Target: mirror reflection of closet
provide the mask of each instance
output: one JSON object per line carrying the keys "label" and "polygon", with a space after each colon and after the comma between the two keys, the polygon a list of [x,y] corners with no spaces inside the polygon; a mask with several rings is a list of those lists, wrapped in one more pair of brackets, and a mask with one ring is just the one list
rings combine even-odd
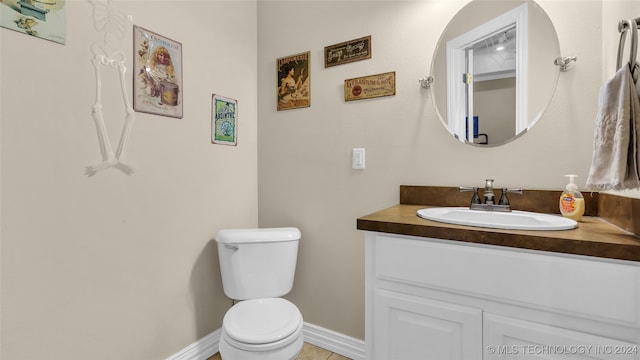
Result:
{"label": "mirror reflection of closet", "polygon": [[[518,53],[516,49],[516,24],[512,25],[506,29],[502,29],[488,38],[478,42],[471,48],[471,56],[468,56],[473,67],[473,90],[468,96],[468,103],[473,104],[473,109],[467,107],[474,116],[474,121],[469,129],[472,136],[466,135],[470,142],[481,144],[489,144],[489,134],[492,134],[492,143],[502,143],[513,137],[521,131],[526,131],[526,123],[516,127],[518,116],[516,102],[517,94],[516,83],[516,62]],[[483,118],[483,126],[484,132],[480,133],[475,119]],[[501,106],[494,106],[492,101],[495,97],[501,99]],[[526,96],[520,105],[520,109],[526,109]],[[518,78],[523,79],[525,75],[521,74]]]}
{"label": "mirror reflection of closet", "polygon": [[[448,125],[451,132],[462,141],[481,144],[501,143],[526,130],[527,118],[527,62],[528,4],[525,3],[447,42],[447,60],[448,98]],[[495,106],[490,99],[500,98],[500,106]],[[484,132],[478,130],[481,118]],[[473,116],[473,122],[467,120]]]}
{"label": "mirror reflection of closet", "polygon": [[495,146],[504,144],[525,133],[538,121],[554,93],[560,69],[552,63],[559,54],[559,44],[553,25],[547,15],[533,0],[473,0],[455,15],[441,36],[432,63],[432,74],[435,80],[431,87],[437,113],[448,131],[461,142],[481,146]]}

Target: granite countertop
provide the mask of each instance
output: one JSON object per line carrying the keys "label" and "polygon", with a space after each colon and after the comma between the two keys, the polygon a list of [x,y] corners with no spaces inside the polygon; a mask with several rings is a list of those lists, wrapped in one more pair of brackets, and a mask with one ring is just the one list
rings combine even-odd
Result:
{"label": "granite countertop", "polygon": [[604,258],[635,261],[640,262],[640,238],[633,233],[615,225],[598,216],[584,216],[577,229],[556,231],[505,230],[441,223],[421,218],[416,215],[417,210],[433,206],[400,203],[401,204],[357,218],[357,226],[359,230],[373,231],[385,233],[416,236],[483,244],[570,254],[592,256]]}

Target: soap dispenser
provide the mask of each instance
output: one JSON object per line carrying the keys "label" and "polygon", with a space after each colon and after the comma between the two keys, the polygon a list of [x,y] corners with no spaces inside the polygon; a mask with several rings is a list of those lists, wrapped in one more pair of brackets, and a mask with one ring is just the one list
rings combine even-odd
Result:
{"label": "soap dispenser", "polygon": [[563,216],[580,222],[585,210],[585,203],[582,194],[577,190],[577,186],[574,181],[577,175],[564,175],[569,178],[569,181],[560,197],[559,206],[560,211]]}

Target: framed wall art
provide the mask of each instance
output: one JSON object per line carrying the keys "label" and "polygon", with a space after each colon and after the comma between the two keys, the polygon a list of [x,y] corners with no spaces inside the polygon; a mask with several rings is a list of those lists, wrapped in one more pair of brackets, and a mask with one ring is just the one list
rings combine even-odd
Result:
{"label": "framed wall art", "polygon": [[276,90],[277,94],[277,111],[306,107],[310,107],[310,75],[309,71],[310,55],[310,51],[298,54],[277,59],[277,77],[278,81]]}
{"label": "framed wall art", "polygon": [[396,94],[396,88],[395,71],[379,74],[344,80],[344,95],[345,101],[349,101],[373,98],[387,96],[392,96]]}
{"label": "framed wall art", "polygon": [[66,0],[5,0],[0,2],[0,27],[2,27],[43,39],[48,40],[62,44],[65,44],[66,38],[66,8],[65,4]]}
{"label": "framed wall art", "polygon": [[135,111],[179,118],[183,118],[182,53],[182,44],[175,41],[140,27],[134,25],[134,79],[133,94]]}
{"label": "framed wall art", "polygon": [[362,60],[369,59],[372,57],[371,48],[371,35],[369,35],[364,37],[325,47],[324,50],[324,62],[325,68],[329,67]]}
{"label": "framed wall art", "polygon": [[237,145],[238,111],[238,104],[237,100],[214,94],[212,97],[212,135],[211,140],[213,144]]}

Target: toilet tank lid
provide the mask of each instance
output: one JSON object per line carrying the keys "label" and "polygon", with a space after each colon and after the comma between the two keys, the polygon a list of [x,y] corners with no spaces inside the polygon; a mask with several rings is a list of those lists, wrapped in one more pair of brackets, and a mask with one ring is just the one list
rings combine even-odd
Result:
{"label": "toilet tank lid", "polygon": [[285,241],[296,241],[300,239],[301,233],[299,229],[294,227],[283,227],[279,228],[264,228],[242,229],[225,229],[219,230],[215,237],[215,240],[220,243],[228,243],[232,244],[239,243],[276,242]]}

